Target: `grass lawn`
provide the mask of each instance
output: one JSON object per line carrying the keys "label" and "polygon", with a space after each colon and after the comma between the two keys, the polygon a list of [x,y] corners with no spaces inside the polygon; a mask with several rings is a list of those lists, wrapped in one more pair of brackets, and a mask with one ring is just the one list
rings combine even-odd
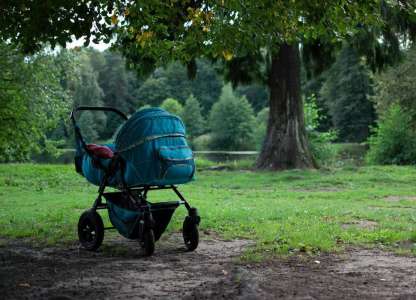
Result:
{"label": "grass lawn", "polygon": [[[256,240],[256,245],[245,254],[247,258],[253,259],[270,254],[282,255],[299,252],[316,253],[322,251],[338,251],[349,245],[381,246],[416,255],[416,167],[386,167],[351,167],[340,169],[313,171],[289,171],[277,173],[242,171],[200,171],[195,182],[180,187],[191,204],[198,208],[202,218],[201,230],[214,230],[226,238],[246,238]],[[64,244],[77,242],[76,226],[80,213],[92,205],[97,193],[97,187],[90,185],[76,173],[71,165],[2,164],[0,168],[0,237],[19,238],[28,238],[39,244]],[[179,230],[186,210],[179,208],[168,230]],[[176,199],[170,191],[149,193],[151,201]]]}

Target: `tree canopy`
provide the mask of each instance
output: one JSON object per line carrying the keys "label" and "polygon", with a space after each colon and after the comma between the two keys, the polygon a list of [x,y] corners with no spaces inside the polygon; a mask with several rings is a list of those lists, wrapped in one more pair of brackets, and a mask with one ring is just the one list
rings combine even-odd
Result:
{"label": "tree canopy", "polygon": [[55,127],[57,123],[62,117],[62,113],[66,107],[66,95],[60,84],[59,69],[53,57],[40,53],[35,56],[26,57],[20,53],[16,47],[0,42],[0,125],[0,162],[26,159],[35,152],[39,151],[39,143],[46,143],[46,132]]}
{"label": "tree canopy", "polygon": [[329,108],[329,113],[340,140],[346,142],[363,142],[369,136],[370,128],[374,123],[375,119],[375,114],[373,106],[369,99],[373,92],[370,76],[370,72],[360,59],[356,51],[347,44],[339,54],[336,61],[326,74],[327,79],[324,84],[321,90],[320,95],[326,103]]}
{"label": "tree canopy", "polygon": [[234,94],[230,85],[224,85],[219,101],[215,103],[210,113],[209,120],[209,124],[212,131],[212,140],[211,145],[213,149],[224,150],[234,150],[238,149],[243,150],[251,150],[255,148],[254,132],[255,126],[255,122],[254,113],[249,103],[245,97],[239,97]]}
{"label": "tree canopy", "polygon": [[[300,74],[299,43],[320,40],[330,43],[341,40],[366,27],[383,27],[382,9],[384,4],[396,7],[398,12],[414,14],[414,3],[407,1],[374,0],[358,1],[343,0],[335,1],[306,0],[286,1],[225,1],[221,0],[207,1],[126,1],[108,2],[102,1],[74,3],[70,1],[68,5],[59,5],[57,1],[48,1],[41,14],[35,5],[19,6],[11,2],[6,2],[0,7],[5,16],[1,20],[8,20],[9,24],[0,30],[2,38],[18,41],[25,50],[33,48],[41,42],[60,43],[66,42],[71,33],[78,37],[83,35],[89,40],[109,39],[113,37],[110,33],[116,33],[114,47],[120,49],[130,67],[136,68],[141,74],[149,74],[156,68],[174,61],[186,63],[188,75],[195,77],[198,57],[205,57],[212,60],[225,61],[224,68],[230,70],[225,76],[235,84],[259,81],[267,84],[269,91],[270,115],[265,143],[257,164],[258,168],[277,169],[310,167],[315,165],[309,150],[304,125],[302,100],[300,96]],[[35,32],[27,28],[29,24],[38,20],[41,25],[45,23],[45,17],[49,26],[44,29],[34,25]],[[27,20],[28,13],[33,15]]]}

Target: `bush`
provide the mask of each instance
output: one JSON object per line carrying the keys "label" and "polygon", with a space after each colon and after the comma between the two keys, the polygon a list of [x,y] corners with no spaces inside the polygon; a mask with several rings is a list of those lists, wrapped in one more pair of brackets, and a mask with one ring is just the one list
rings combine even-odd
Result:
{"label": "bush", "polygon": [[247,99],[244,97],[238,97],[234,94],[230,84],[223,87],[222,93],[218,102],[214,104],[210,113],[209,123],[212,133],[212,140],[210,145],[212,149],[225,150],[251,150],[255,148],[254,137],[255,120],[253,110]]}
{"label": "bush", "polygon": [[412,115],[410,112],[403,110],[398,104],[393,104],[380,119],[378,123],[378,128],[374,129],[374,135],[369,138],[369,144],[370,148],[366,158],[368,163],[379,164],[396,164],[400,165],[407,164],[416,164],[416,132],[414,126],[412,126]]}
{"label": "bush", "polygon": [[180,104],[178,100],[172,98],[168,98],[164,100],[160,106],[162,108],[170,113],[178,116],[182,116],[183,108],[181,104]]}
{"label": "bush", "polygon": [[212,138],[211,134],[205,134],[195,138],[191,141],[191,145],[194,150],[199,151],[205,151],[210,149]]}
{"label": "bush", "polygon": [[318,132],[317,130],[323,117],[322,117],[316,103],[316,99],[314,95],[311,95],[304,104],[305,124],[306,130],[312,153],[315,158],[319,164],[327,164],[335,155],[334,149],[331,145],[332,142],[337,139],[337,135],[336,131],[331,130],[327,132]]}
{"label": "bush", "polygon": [[390,68],[376,77],[376,89],[375,87],[376,94],[371,99],[376,103],[376,107],[379,114],[383,114],[390,108],[392,104],[398,104],[402,109],[412,113],[413,121],[416,124],[416,100],[415,102],[416,88],[415,80],[416,76],[416,47],[413,47],[407,51],[405,58],[401,64]]}

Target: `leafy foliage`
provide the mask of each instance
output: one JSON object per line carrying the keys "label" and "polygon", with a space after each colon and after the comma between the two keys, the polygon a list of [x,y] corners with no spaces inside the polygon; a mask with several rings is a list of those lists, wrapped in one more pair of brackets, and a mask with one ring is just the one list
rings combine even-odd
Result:
{"label": "leafy foliage", "polygon": [[336,61],[326,75],[326,80],[321,90],[320,94],[327,104],[335,129],[338,131],[340,140],[350,142],[363,142],[369,135],[369,128],[374,122],[375,118],[375,114],[372,103],[370,102],[369,97],[373,91],[369,72],[360,60],[355,50],[349,46],[345,46],[340,53]]}
{"label": "leafy foliage", "polygon": [[411,48],[406,54],[405,58],[402,63],[397,66],[390,68],[385,72],[376,77],[376,82],[375,95],[371,98],[376,104],[377,111],[381,114],[388,110],[391,105],[398,104],[402,110],[407,111],[412,117],[414,125],[416,122],[416,86],[415,82],[416,76],[416,48]]}
{"label": "leafy foliage", "polygon": [[413,123],[412,116],[408,111],[404,110],[397,104],[393,104],[383,115],[378,122],[378,126],[374,131],[374,135],[369,140],[370,149],[367,156],[367,160],[371,163],[380,164],[416,164],[416,135],[415,124]]}
{"label": "leafy foliage", "polygon": [[187,98],[182,114],[182,119],[186,126],[188,136],[192,139],[196,137],[201,135],[204,131],[205,127],[205,121],[201,114],[202,110],[197,98],[195,98],[192,94]]}
{"label": "leafy foliage", "polygon": [[[89,56],[85,53],[81,53],[77,58],[78,59],[79,77],[75,84],[75,88],[72,107],[83,106],[103,106],[104,93],[98,82],[97,73],[93,70]],[[92,141],[96,140],[100,134],[104,135],[105,133],[107,118],[106,114],[102,112],[82,112],[80,118],[80,124],[81,130],[86,136],[87,140]]]}
{"label": "leafy foliage", "polygon": [[378,112],[381,117],[378,122],[377,127],[374,131],[374,135],[369,140],[370,146],[370,150],[368,154],[368,161],[372,163],[389,164],[416,164],[416,104],[415,100],[416,90],[415,86],[416,70],[416,48],[411,48],[407,53],[402,63],[395,67],[391,67],[384,73],[377,76],[376,85],[376,93],[372,99],[375,103]]}
{"label": "leafy foliage", "polygon": [[268,104],[269,93],[266,86],[259,84],[254,83],[254,84],[238,86],[235,90],[236,94],[240,96],[245,96],[253,108],[255,112],[259,112],[269,105]]}
{"label": "leafy foliage", "polygon": [[97,43],[102,39],[109,42],[111,37],[111,31],[112,23],[109,15],[113,9],[112,2],[103,1],[69,0],[63,1],[53,0],[40,3],[35,1],[1,1],[0,6],[0,34],[3,40],[8,40],[22,47],[25,52],[32,52],[40,50],[45,43],[49,43],[53,46],[58,45],[65,46],[66,42],[71,42],[74,36],[77,38],[86,37],[86,45],[92,40]]}
{"label": "leafy foliage", "polygon": [[352,2],[348,1],[328,2],[323,10],[321,1],[316,0],[312,1],[273,2],[245,1],[218,1],[209,2],[211,3],[179,1],[169,6],[164,1],[140,2],[130,2],[124,10],[118,13],[124,14],[124,19],[118,23],[118,45],[122,48],[128,59],[138,66],[160,64],[166,63],[172,59],[186,62],[192,64],[194,58],[204,55],[210,57],[222,57],[226,60],[230,60],[234,57],[241,57],[265,47],[274,48],[283,43],[291,44],[303,40],[322,36],[332,38],[349,33],[355,28],[357,23],[376,23],[379,10],[379,1]]}
{"label": "leafy foliage", "polygon": [[46,132],[56,126],[62,115],[68,108],[65,104],[66,95],[61,87],[59,79],[59,70],[55,64],[54,58],[43,53],[28,57],[23,55],[12,45],[0,42],[0,116],[0,161],[27,160],[33,152],[37,152],[44,148],[46,141]]}
{"label": "leafy foliage", "polygon": [[318,107],[316,99],[313,95],[304,103],[305,120],[305,124],[312,153],[317,160],[321,165],[325,165],[334,155],[333,147],[331,147],[331,143],[336,140],[337,136],[337,132],[333,130],[330,130],[326,132],[322,132],[318,131],[320,124],[324,117]]}
{"label": "leafy foliage", "polygon": [[249,103],[245,97],[238,97],[234,94],[230,85],[224,85],[219,101],[213,105],[209,118],[209,124],[212,131],[212,137],[211,146],[213,149],[228,150],[233,150],[237,149],[242,150],[250,150],[255,147],[254,140],[254,134],[255,122],[254,113]]}
{"label": "leafy foliage", "polygon": [[170,98],[166,98],[162,103],[160,107],[173,114],[179,116],[181,116],[183,111],[183,107],[176,99]]}

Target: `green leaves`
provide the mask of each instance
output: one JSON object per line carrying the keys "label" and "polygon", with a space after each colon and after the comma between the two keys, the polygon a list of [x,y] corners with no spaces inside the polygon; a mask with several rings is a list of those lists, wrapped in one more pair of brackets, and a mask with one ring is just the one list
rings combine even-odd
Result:
{"label": "green leaves", "polygon": [[329,108],[329,112],[331,116],[335,129],[339,132],[339,139],[344,142],[362,142],[366,140],[370,133],[369,126],[373,125],[376,117],[373,105],[370,101],[370,97],[373,93],[372,81],[369,71],[365,65],[361,62],[357,52],[350,45],[345,45],[339,54],[336,61],[326,75],[326,81],[320,91],[321,98],[325,101]]}
{"label": "green leaves", "polygon": [[202,116],[201,112],[202,110],[197,98],[196,98],[191,94],[186,100],[183,110],[182,114],[182,118],[186,126],[188,136],[192,139],[200,135],[204,132],[205,122],[204,118]]}
{"label": "green leaves", "polygon": [[218,102],[214,104],[210,113],[209,122],[213,137],[211,146],[213,149],[224,150],[251,150],[255,149],[254,133],[255,123],[254,113],[249,103],[245,97],[239,97],[235,96],[230,85],[226,85],[223,89],[222,93]]}
{"label": "green leaves", "polygon": [[58,76],[59,71],[53,57],[40,53],[36,56],[28,57],[19,53],[16,47],[0,42],[0,68],[2,72],[0,78],[0,162],[28,159],[32,153],[39,151],[46,142],[46,132],[55,126],[67,108],[65,104],[66,95],[61,86]]}

